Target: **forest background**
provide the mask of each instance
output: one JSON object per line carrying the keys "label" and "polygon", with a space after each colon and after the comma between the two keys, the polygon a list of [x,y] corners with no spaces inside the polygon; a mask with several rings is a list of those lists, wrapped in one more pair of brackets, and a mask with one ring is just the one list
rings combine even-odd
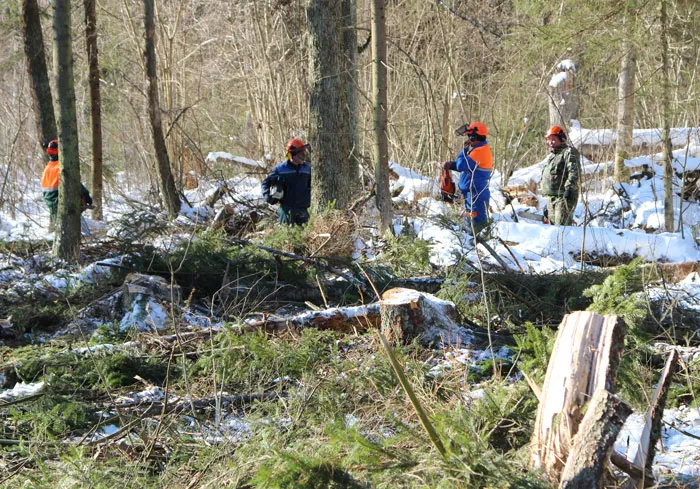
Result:
{"label": "forest background", "polygon": [[[505,180],[515,168],[533,164],[543,157],[542,135],[549,123],[547,85],[562,58],[575,61],[578,115],[583,127],[616,127],[618,94],[617,83],[625,55],[632,46],[636,52],[635,127],[659,127],[663,108],[669,108],[670,126],[699,126],[697,66],[700,24],[697,1],[666,1],[669,51],[667,84],[663,82],[660,1],[551,1],[525,0],[468,2],[464,1],[387,1],[389,159],[429,175],[433,172],[428,163],[451,159],[461,143],[453,136],[454,128],[470,120],[481,120],[489,127],[495,165]],[[282,160],[284,143],[293,136],[309,137],[309,40],[306,1],[156,1],[156,42],[161,107],[169,155],[178,187],[182,187],[188,171],[202,172],[208,151],[226,151],[256,159]],[[128,173],[127,186],[151,187],[157,196],[157,179],[147,109],[142,1],[97,1],[97,18],[106,192],[118,171]],[[31,96],[22,43],[20,1],[6,0],[0,12],[0,38],[5,48],[0,56],[0,162],[6,165],[0,205],[14,207],[31,179],[39,178],[43,165],[40,142],[34,127]],[[358,116],[359,152],[365,167],[371,168],[372,129],[370,27],[370,2],[359,0],[356,5]],[[82,180],[87,182],[91,164],[90,105],[83,2],[73,2],[73,51]],[[51,2],[39,1],[51,72]]]}

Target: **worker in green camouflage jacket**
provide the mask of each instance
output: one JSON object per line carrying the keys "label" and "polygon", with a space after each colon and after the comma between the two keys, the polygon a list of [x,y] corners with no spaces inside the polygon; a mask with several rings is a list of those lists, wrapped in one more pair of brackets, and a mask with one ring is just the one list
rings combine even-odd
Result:
{"label": "worker in green camouflage jacket", "polygon": [[558,126],[552,126],[545,136],[550,153],[543,168],[540,186],[542,194],[549,199],[548,204],[548,214],[549,222],[554,225],[571,225],[573,221],[573,215],[579,198],[579,182],[581,171],[581,160],[579,152],[574,148],[566,144],[567,136],[564,130]]}

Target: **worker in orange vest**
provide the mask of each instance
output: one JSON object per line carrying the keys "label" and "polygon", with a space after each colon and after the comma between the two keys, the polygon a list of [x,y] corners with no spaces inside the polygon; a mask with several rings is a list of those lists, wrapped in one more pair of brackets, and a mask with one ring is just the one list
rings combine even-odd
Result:
{"label": "worker in orange vest", "polygon": [[[52,140],[46,146],[46,150],[49,160],[43,172],[41,183],[44,201],[48,207],[50,212],[49,232],[54,232],[58,206],[59,182],[60,171],[58,153],[58,140]],[[81,184],[81,212],[91,207],[93,202],[89,192],[85,186]]]}
{"label": "worker in orange vest", "polygon": [[470,229],[473,228],[474,234],[477,234],[488,225],[488,209],[490,196],[489,185],[493,167],[493,158],[491,150],[486,139],[488,135],[487,127],[482,122],[473,122],[457,129],[455,134],[466,137],[463,150],[459,154],[456,161],[448,161],[443,164],[444,170],[455,170],[461,173],[458,186],[465,199],[466,214],[469,220]]}

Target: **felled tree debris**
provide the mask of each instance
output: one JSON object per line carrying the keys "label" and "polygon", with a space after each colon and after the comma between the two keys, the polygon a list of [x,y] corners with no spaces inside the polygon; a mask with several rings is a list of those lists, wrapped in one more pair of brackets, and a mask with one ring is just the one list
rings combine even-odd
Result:
{"label": "felled tree debris", "polygon": [[[653,461],[657,442],[661,437],[661,424],[665,402],[671,382],[672,374],[678,360],[678,352],[672,349],[663,370],[650,406],[647,412],[638,449],[634,460],[635,464],[650,471]],[[645,477],[635,480],[635,485],[631,486],[640,489],[645,488]]]}
{"label": "felled tree debris", "polygon": [[[531,448],[531,466],[542,469],[551,481],[559,481],[574,444],[574,438],[579,431],[587,403],[598,390],[613,391],[624,340],[624,324],[615,316],[601,316],[591,312],[576,312],[566,316],[560,326],[546,375],[536,419]],[[581,446],[580,453],[588,453],[592,449]],[[614,430],[614,424],[608,424],[608,431]],[[586,446],[592,442],[587,441]]]}
{"label": "felled tree debris", "polygon": [[605,389],[599,388],[590,401],[585,415],[573,440],[573,445],[562,474],[559,489],[596,489],[600,487],[607,462],[612,452],[615,441],[620,430],[626,419],[632,412],[632,408]]}

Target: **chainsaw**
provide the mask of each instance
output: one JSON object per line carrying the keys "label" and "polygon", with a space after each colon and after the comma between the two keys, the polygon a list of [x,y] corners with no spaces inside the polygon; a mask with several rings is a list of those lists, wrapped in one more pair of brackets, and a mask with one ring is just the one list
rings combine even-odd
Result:
{"label": "chainsaw", "polygon": [[451,176],[450,170],[443,169],[441,180],[441,193],[443,201],[450,203],[454,202],[456,187],[454,182]]}

